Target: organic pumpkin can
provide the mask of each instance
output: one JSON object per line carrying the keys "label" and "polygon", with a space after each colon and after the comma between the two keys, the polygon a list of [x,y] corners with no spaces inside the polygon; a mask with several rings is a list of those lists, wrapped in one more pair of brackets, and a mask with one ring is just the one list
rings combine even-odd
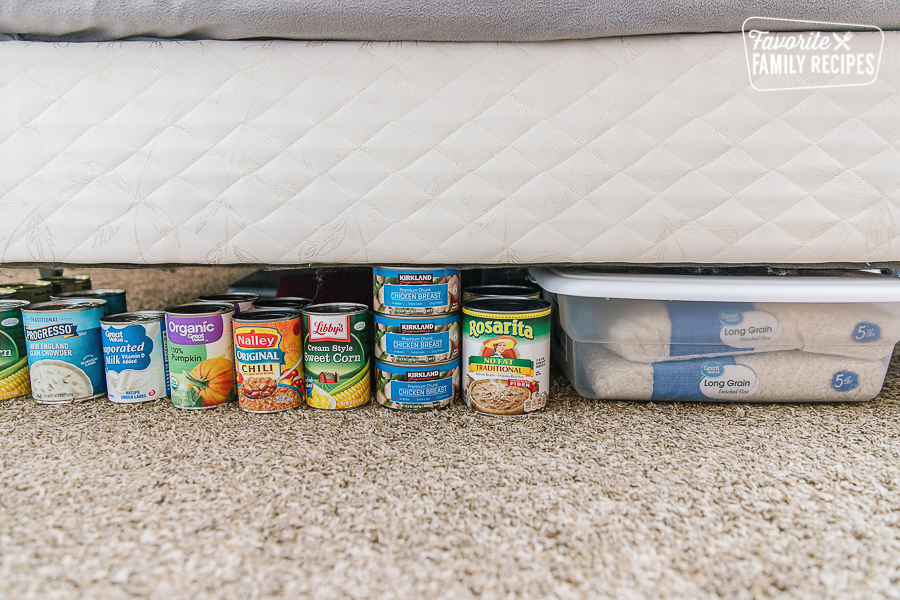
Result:
{"label": "organic pumpkin can", "polygon": [[237,391],[239,407],[244,411],[258,413],[278,412],[299,406],[303,403],[303,370],[301,313],[294,309],[248,310],[234,317],[235,362],[237,369]]}
{"label": "organic pumpkin can", "polygon": [[170,389],[172,404],[178,408],[191,409],[212,408],[236,398],[234,375],[234,355],[232,325],[234,307],[230,304],[192,303],[167,308],[165,312],[166,330],[168,339],[167,350],[170,373]]}
{"label": "organic pumpkin can", "polygon": [[311,407],[326,410],[353,408],[363,405],[370,401],[371,385],[370,380],[371,326],[369,322],[369,310],[366,305],[351,303],[312,304],[302,310],[305,334],[303,346],[306,393],[306,401]]}

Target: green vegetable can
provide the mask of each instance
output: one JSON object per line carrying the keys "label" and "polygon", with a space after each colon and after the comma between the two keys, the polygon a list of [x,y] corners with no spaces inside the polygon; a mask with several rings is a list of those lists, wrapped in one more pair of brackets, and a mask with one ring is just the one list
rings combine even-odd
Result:
{"label": "green vegetable can", "polygon": [[30,383],[27,350],[23,325],[21,309],[30,303],[23,300],[0,300],[0,400],[4,400],[26,396],[30,394]]}
{"label": "green vegetable can", "polygon": [[306,306],[302,311],[305,335],[303,343],[303,360],[305,375],[306,402],[311,407],[326,410],[353,408],[369,403],[371,395],[371,373],[370,369],[372,341],[368,307],[362,304],[346,303],[331,303]]}
{"label": "green vegetable can", "polygon": [[235,308],[230,304],[193,303],[167,308],[165,312],[166,331],[168,339],[167,352],[169,362],[171,401],[175,407],[186,409],[198,409],[213,408],[236,398],[232,320]]}

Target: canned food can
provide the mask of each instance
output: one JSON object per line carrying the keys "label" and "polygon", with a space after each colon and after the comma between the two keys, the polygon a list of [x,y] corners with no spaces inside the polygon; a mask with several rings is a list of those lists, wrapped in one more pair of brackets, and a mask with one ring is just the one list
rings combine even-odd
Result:
{"label": "canned food can", "polygon": [[374,310],[378,313],[403,316],[424,316],[452,314],[458,312],[460,307],[460,273],[458,269],[406,267],[375,267],[373,273]]}
{"label": "canned food can", "polygon": [[0,300],[0,401],[30,395],[30,383],[27,351],[21,310],[30,303],[23,300]]}
{"label": "canned food can", "polygon": [[126,291],[121,289],[89,289],[87,290],[72,292],[63,292],[51,295],[51,300],[61,300],[74,298],[93,299],[101,299],[106,301],[107,316],[123,313],[127,312]]}
{"label": "canned food can", "polygon": [[15,290],[15,299],[26,300],[32,304],[49,302],[51,298],[52,284],[48,281],[33,281],[31,282],[25,282],[9,283],[3,284],[3,288]]}
{"label": "canned food can", "polygon": [[280,412],[303,404],[303,366],[301,313],[294,309],[269,309],[265,310],[250,310],[235,316],[233,322],[234,328],[235,363],[237,371],[237,394],[239,406],[244,411],[256,413]]}
{"label": "canned food can", "polygon": [[374,317],[375,329],[374,355],[377,360],[399,364],[426,364],[458,359],[460,351],[460,324],[458,314],[444,317],[394,317],[376,313]]}
{"label": "canned food can", "polygon": [[232,318],[234,313],[234,305],[199,302],[170,307],[165,310],[168,358],[170,373],[170,395],[173,406],[185,409],[202,409],[213,408],[236,398],[235,381]]}
{"label": "canned food can", "polygon": [[458,397],[460,381],[460,362],[458,359],[441,363],[414,366],[389,364],[375,360],[376,402],[384,407],[404,411],[426,411],[448,406]]}
{"label": "canned food can", "polygon": [[310,407],[328,410],[352,408],[364,405],[370,400],[371,388],[370,357],[371,341],[368,306],[362,304],[348,303],[313,304],[303,309],[304,341],[303,345],[306,401]]}
{"label": "canned food can", "polygon": [[540,299],[542,291],[537,285],[513,285],[499,284],[497,285],[486,285],[469,287],[464,289],[462,293],[462,298],[463,302],[477,298],[505,296]]}
{"label": "canned food can", "polygon": [[299,297],[276,297],[274,298],[261,298],[253,302],[253,308],[291,308],[299,310],[313,303],[311,299]]}
{"label": "canned food can", "polygon": [[103,396],[106,390],[100,322],[105,312],[105,301],[70,299],[28,305],[22,309],[29,363],[32,396],[38,404],[54,404],[78,402]]}
{"label": "canned food can", "polygon": [[169,373],[166,345],[165,313],[161,311],[139,311],[105,316],[101,320],[103,350],[106,369],[107,396],[110,401],[117,403],[135,403],[153,401],[170,396]]}
{"label": "canned food can", "polygon": [[199,296],[196,302],[207,303],[229,303],[233,306],[235,315],[251,309],[254,302],[260,299],[259,294],[253,293],[247,293],[240,292],[236,293],[210,294]]}
{"label": "canned food can", "polygon": [[494,415],[519,415],[543,410],[548,405],[551,304],[546,300],[515,297],[497,297],[471,300],[464,304],[462,325],[463,335],[462,353],[463,367],[466,373],[463,396],[468,407],[480,413]]}
{"label": "canned food can", "polygon": [[91,289],[92,286],[90,277],[86,275],[74,275],[72,276],[60,276],[47,278],[43,278],[39,281],[49,282],[51,285],[51,295],[57,295],[61,293],[82,291]]}
{"label": "canned food can", "polygon": [[0,287],[0,300],[10,300],[15,299],[16,291],[15,289]]}

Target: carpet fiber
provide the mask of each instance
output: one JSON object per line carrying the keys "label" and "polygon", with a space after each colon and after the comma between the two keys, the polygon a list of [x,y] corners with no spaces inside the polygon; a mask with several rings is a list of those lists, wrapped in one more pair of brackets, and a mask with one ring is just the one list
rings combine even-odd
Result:
{"label": "carpet fiber", "polygon": [[[43,407],[24,400],[0,404],[0,598],[295,598],[299,597],[458,598],[556,597],[569,598],[847,598],[900,597],[900,372],[894,365],[879,399],[856,405],[711,405],[597,402],[579,398],[558,371],[552,378],[552,412],[523,418],[480,418],[460,406],[426,415],[404,415],[373,407],[335,414],[303,409],[272,415],[249,415],[230,405],[212,411],[182,412],[163,402],[121,407],[101,400],[73,406]],[[236,271],[203,273],[207,285],[235,278]],[[128,287],[137,308],[148,282]]]}

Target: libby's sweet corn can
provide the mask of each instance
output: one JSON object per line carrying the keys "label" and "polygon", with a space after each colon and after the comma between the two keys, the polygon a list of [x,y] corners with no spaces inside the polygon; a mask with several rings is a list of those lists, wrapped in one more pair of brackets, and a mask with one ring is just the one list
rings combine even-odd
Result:
{"label": "libby's sweet corn can", "polygon": [[371,398],[370,370],[372,341],[368,306],[361,304],[345,303],[307,305],[302,311],[304,324],[303,356],[305,379],[306,402],[310,407],[327,410],[354,408],[366,404]]}

